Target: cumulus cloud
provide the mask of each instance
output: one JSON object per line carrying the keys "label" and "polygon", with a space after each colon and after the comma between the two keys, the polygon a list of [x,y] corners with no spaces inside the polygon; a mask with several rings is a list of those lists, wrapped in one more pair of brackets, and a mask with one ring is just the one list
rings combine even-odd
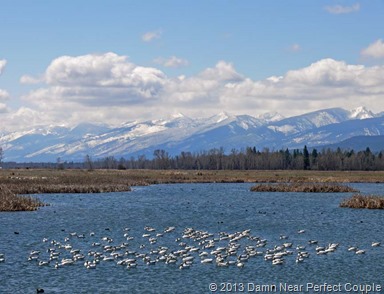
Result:
{"label": "cumulus cloud", "polygon": [[325,10],[332,14],[347,14],[359,11],[360,9],[360,4],[358,3],[356,3],[350,6],[335,5],[331,6],[327,6],[326,5]]}
{"label": "cumulus cloud", "polygon": [[[380,98],[384,93],[384,87],[382,83],[384,80],[384,67],[365,67],[361,65],[349,65],[342,61],[338,61],[331,59],[325,59],[314,63],[307,67],[296,70],[288,71],[284,76],[271,78],[261,81],[254,81],[247,79],[240,83],[228,85],[231,92],[227,93],[228,97],[247,97],[248,105],[252,103],[255,107],[259,107],[286,112],[295,113],[295,109],[301,112],[323,108],[336,107],[346,107],[346,101],[348,101],[348,106],[357,106],[362,104],[373,107],[371,109],[382,109],[384,105]],[[376,100],[376,104],[372,102]]]}
{"label": "cumulus cloud", "polygon": [[205,69],[205,70],[195,76],[187,78],[185,76],[181,76],[176,79],[170,80],[166,85],[164,93],[167,93],[166,99],[168,99],[169,103],[174,103],[182,105],[188,105],[188,107],[203,108],[209,106],[214,107],[220,104],[220,100],[225,90],[225,85],[229,83],[239,83],[245,78],[236,71],[232,64],[224,61],[219,61],[215,67]]}
{"label": "cumulus cloud", "polygon": [[[284,76],[263,81],[255,82],[252,84],[258,89],[263,89],[264,93],[272,98],[277,97],[285,97],[288,99],[295,99],[299,98],[321,100],[325,99],[332,100],[336,94],[331,95],[332,91],[343,90],[343,97],[347,98],[349,91],[361,94],[370,94],[372,87],[381,87],[380,80],[383,78],[376,76],[384,73],[384,67],[366,67],[362,65],[349,65],[342,61],[338,61],[331,59],[324,59],[310,65],[310,66],[296,70],[288,71]],[[323,89],[325,92],[318,91]]]}
{"label": "cumulus cloud", "polygon": [[366,48],[361,51],[361,55],[364,57],[379,58],[384,58],[384,42],[380,39],[377,40],[377,41],[371,44]]}
{"label": "cumulus cloud", "polygon": [[188,66],[189,64],[188,60],[176,57],[177,56],[172,56],[167,59],[160,57],[155,59],[154,62],[161,65],[165,67],[174,68],[178,68]]}
{"label": "cumulus cloud", "polygon": [[64,122],[75,123],[86,120],[91,122],[118,123],[135,119],[160,118],[165,116],[176,109],[188,115],[194,116],[211,115],[223,110],[235,113],[244,113],[255,115],[270,111],[278,111],[287,116],[323,108],[336,107],[353,107],[364,105],[380,112],[384,107],[384,66],[349,65],[345,62],[332,59],[323,59],[302,68],[291,70],[280,76],[272,76],[262,80],[254,80],[239,73],[233,64],[225,61],[220,61],[215,65],[191,76],[167,77],[160,69],[139,66],[129,61],[127,57],[111,53],[106,53],[101,55],[91,54],[77,57],[63,56],[53,60],[44,73],[42,78],[43,86],[33,90],[23,97],[33,106],[34,112],[25,112],[32,118],[28,121],[44,120],[56,123]]}
{"label": "cumulus cloud", "polygon": [[8,114],[6,119],[11,123],[12,129],[24,129],[28,127],[39,125],[50,124],[54,123],[56,118],[53,117],[52,114],[46,113],[42,111],[35,110],[27,107],[21,107],[15,111]]}
{"label": "cumulus cloud", "polygon": [[[141,103],[157,98],[161,90],[166,77],[163,72],[154,68],[138,66],[128,61],[127,56],[122,56],[112,53],[107,53],[99,55],[92,54],[74,57],[68,56],[63,56],[53,60],[46,70],[42,79],[48,87],[38,89],[33,91],[24,98],[30,101],[37,103],[52,103],[55,101],[66,101],[89,106],[103,106],[120,105],[132,103]],[[33,77],[25,76],[23,80],[25,82],[30,80],[34,81]]]}
{"label": "cumulus cloud", "polygon": [[145,42],[150,42],[156,39],[160,39],[162,35],[162,30],[159,29],[159,30],[152,31],[144,33],[142,36],[142,40]]}
{"label": "cumulus cloud", "polygon": [[37,78],[27,75],[23,75],[20,79],[20,83],[25,84],[36,84],[40,83],[44,81],[42,78]]}

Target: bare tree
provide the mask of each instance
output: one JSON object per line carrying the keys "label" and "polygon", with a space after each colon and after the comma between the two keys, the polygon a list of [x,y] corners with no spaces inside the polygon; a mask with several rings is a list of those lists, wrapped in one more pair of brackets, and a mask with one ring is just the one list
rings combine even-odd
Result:
{"label": "bare tree", "polygon": [[58,157],[56,163],[57,169],[62,170],[64,170],[64,164],[61,159],[61,157]]}
{"label": "bare tree", "polygon": [[85,168],[89,170],[90,171],[92,171],[94,168],[94,164],[92,159],[90,155],[87,154],[85,157],[84,162]]}

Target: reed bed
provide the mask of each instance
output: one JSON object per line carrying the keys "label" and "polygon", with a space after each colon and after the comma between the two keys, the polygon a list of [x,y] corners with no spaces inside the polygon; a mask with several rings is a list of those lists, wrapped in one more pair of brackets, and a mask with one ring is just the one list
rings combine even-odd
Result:
{"label": "reed bed", "polygon": [[4,185],[0,185],[0,211],[32,211],[36,210],[40,207],[46,205],[38,199],[34,197],[28,196],[23,196],[17,195]]}
{"label": "reed bed", "polygon": [[251,191],[256,192],[295,192],[316,193],[339,193],[354,192],[358,192],[358,191],[348,186],[336,184],[312,183],[281,183],[277,184],[261,184],[251,187]]}
{"label": "reed bed", "polygon": [[84,171],[62,172],[54,170],[21,170],[19,171],[9,171],[5,173],[2,171],[0,178],[1,191],[0,192],[0,211],[32,211],[45,204],[35,197],[27,196],[29,194],[69,193],[96,193],[115,192],[130,191],[130,182],[116,174],[112,177],[105,173],[96,173]]}
{"label": "reed bed", "polygon": [[351,197],[347,199],[345,199],[340,203],[340,207],[347,208],[353,208],[358,209],[356,208],[375,209],[384,209],[384,197],[381,196],[356,194]]}

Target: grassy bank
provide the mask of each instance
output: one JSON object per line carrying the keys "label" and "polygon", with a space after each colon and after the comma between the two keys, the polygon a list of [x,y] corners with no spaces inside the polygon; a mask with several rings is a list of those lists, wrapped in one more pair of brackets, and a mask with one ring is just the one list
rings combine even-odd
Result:
{"label": "grassy bank", "polygon": [[296,171],[267,171],[245,170],[226,170],[214,171],[204,170],[200,171],[192,170],[95,170],[91,171],[83,170],[26,169],[18,169],[16,170],[0,170],[0,183],[9,184],[26,180],[32,183],[40,183],[44,185],[48,183],[79,184],[89,183],[100,184],[120,184],[133,186],[138,185],[166,183],[231,182],[273,183],[295,182],[342,183],[355,182],[384,183],[384,171],[306,171],[302,170]]}
{"label": "grassy bank", "polygon": [[384,209],[384,197],[377,196],[371,195],[363,195],[357,194],[350,197],[352,198],[345,199],[340,203],[340,207],[349,208],[357,208],[376,209]]}
{"label": "grassy bank", "polygon": [[318,183],[280,183],[278,184],[261,184],[251,187],[251,191],[256,192],[294,192],[317,193],[339,193],[354,192],[358,192],[358,191],[350,187],[343,185],[334,184]]}
{"label": "grassy bank", "polygon": [[26,169],[18,169],[14,170],[0,170],[0,185],[6,188],[8,192],[1,192],[1,202],[0,211],[7,211],[13,209],[12,201],[6,200],[9,196],[16,200],[16,195],[27,194],[58,193],[91,193],[125,191],[129,191],[131,186],[137,186],[166,183],[210,183],[215,182],[219,183],[234,182],[267,183],[337,183],[360,182],[369,182],[373,183],[384,182],[384,172],[367,172],[359,171],[355,172],[313,171],[248,171],[226,170],[217,171],[175,170],[95,170],[91,171],[83,170]]}

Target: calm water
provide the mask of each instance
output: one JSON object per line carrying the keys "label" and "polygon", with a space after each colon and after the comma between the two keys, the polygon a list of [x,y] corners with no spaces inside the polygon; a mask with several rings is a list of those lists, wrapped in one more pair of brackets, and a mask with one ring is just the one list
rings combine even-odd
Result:
{"label": "calm water", "polygon": [[[5,254],[6,261],[0,264],[0,293],[35,293],[37,288],[43,288],[46,293],[210,293],[209,284],[215,282],[220,289],[224,282],[260,285],[285,283],[303,285],[307,283],[322,284],[351,283],[361,285],[374,283],[384,285],[384,244],[380,247],[370,247],[373,241],[384,241],[384,211],[344,209],[337,207],[341,200],[352,194],[256,193],[249,191],[251,184],[178,184],[138,187],[127,193],[65,195],[61,194],[39,196],[43,201],[50,202],[51,206],[42,208],[36,212],[0,213],[0,253]],[[149,253],[160,246],[166,246],[173,251],[181,249],[180,242],[184,242],[188,245],[198,246],[198,242],[182,237],[184,229],[189,227],[210,233],[217,239],[220,232],[233,233],[250,229],[250,234],[269,241],[263,251],[288,241],[293,243],[294,255],[285,257],[285,263],[279,266],[273,265],[260,256],[250,259],[242,269],[235,266],[218,267],[214,264],[201,264],[199,254],[194,252],[195,260],[190,269],[179,270],[178,265],[166,265],[163,261],[149,266],[139,262],[137,268],[130,269],[112,262],[101,261],[96,269],[90,270],[83,266],[84,261],[78,261],[73,265],[55,269],[53,261],[49,266],[38,266],[37,261],[27,261],[31,250],[40,250],[40,261],[49,259],[48,248],[53,247],[50,241],[55,240],[64,244],[69,243],[87,256],[89,250],[103,251],[101,247],[91,247],[92,242],[113,245],[128,243],[126,250]],[[176,227],[175,231],[158,238],[156,244],[150,244],[147,238],[143,237],[145,225],[156,229],[152,236],[170,226]],[[325,255],[316,255],[315,247],[307,244],[310,239],[317,239],[320,245],[341,243],[336,252]],[[364,192],[380,194],[384,188],[382,184],[357,184],[353,186]],[[296,249],[298,244],[307,246],[306,250],[312,255],[302,263],[295,263]],[[255,245],[255,241],[244,238],[239,241],[239,255],[246,245]],[[352,245],[367,250],[365,255],[357,255],[346,249]],[[126,227],[130,228],[128,233],[133,239],[127,241],[124,235]],[[70,257],[70,253],[63,249],[60,258]],[[73,233],[84,234],[85,238],[69,237]],[[227,246],[227,240],[216,242],[218,246]],[[102,236],[114,239],[111,243],[104,242]],[[288,240],[280,240],[280,234],[288,235]],[[303,235],[296,232],[301,229],[307,230]],[[70,241],[63,241],[68,236]],[[49,242],[42,242],[45,237]],[[347,292],[344,288],[339,293]],[[241,288],[241,284],[234,285]]]}

